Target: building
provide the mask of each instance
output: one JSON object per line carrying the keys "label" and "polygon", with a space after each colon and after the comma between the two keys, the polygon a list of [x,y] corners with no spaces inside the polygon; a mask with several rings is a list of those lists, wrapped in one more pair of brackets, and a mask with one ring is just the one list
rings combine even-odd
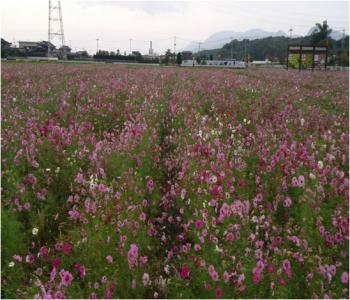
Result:
{"label": "building", "polygon": [[48,47],[50,52],[50,53],[54,53],[56,51],[56,47],[51,43],[47,41],[31,42],[33,41],[19,41],[19,50],[20,50],[29,54],[32,56],[47,56],[48,51]]}
{"label": "building", "polygon": [[4,50],[8,49],[10,48],[12,44],[9,42],[8,42],[2,38],[1,39],[1,49]]}
{"label": "building", "polygon": [[139,58],[142,57],[141,53],[138,51],[132,51],[131,57],[132,56]]}
{"label": "building", "polygon": [[182,60],[191,60],[193,59],[193,55],[192,51],[183,51],[181,52]]}
{"label": "building", "polygon": [[234,59],[230,59],[226,60],[204,60],[199,63],[201,64],[198,64],[196,60],[184,60],[180,66],[189,67],[193,66],[192,67],[196,66],[203,67],[213,67],[232,68],[237,68],[241,69],[246,68],[247,64],[243,61],[239,61]]}
{"label": "building", "polygon": [[67,53],[70,53],[71,52],[71,48],[65,45],[61,47],[60,46],[59,51]]}
{"label": "building", "polygon": [[254,60],[251,64],[255,66],[264,65],[266,65],[271,64],[271,60],[270,62],[267,58],[265,61],[260,61]]}

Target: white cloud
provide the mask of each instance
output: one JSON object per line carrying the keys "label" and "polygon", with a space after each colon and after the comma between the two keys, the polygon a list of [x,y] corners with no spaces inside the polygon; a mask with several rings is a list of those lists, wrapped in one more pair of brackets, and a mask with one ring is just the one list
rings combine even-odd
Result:
{"label": "white cloud", "polygon": [[183,1],[107,1],[101,0],[103,1],[79,1],[79,4],[84,7],[95,6],[99,6],[99,5],[112,7],[117,6],[126,8],[131,11],[143,11],[151,15],[160,14],[165,12],[170,13],[184,13],[185,9],[186,9],[187,3]]}

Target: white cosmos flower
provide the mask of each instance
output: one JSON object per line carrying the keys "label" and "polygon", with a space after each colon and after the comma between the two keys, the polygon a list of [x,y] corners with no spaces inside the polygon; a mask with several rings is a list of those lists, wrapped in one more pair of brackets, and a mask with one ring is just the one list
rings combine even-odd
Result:
{"label": "white cosmos flower", "polygon": [[12,261],[7,265],[11,268],[14,267],[15,263]]}
{"label": "white cosmos flower", "polygon": [[35,235],[37,235],[39,230],[38,228],[34,227],[32,230],[32,234]]}
{"label": "white cosmos flower", "polygon": [[324,166],[322,161],[318,161],[318,167],[319,169],[323,169],[323,165]]}

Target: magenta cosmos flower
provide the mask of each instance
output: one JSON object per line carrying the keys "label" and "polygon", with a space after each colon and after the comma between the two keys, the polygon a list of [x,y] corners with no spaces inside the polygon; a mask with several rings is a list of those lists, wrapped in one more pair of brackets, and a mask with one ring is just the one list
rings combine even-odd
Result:
{"label": "magenta cosmos flower", "polygon": [[190,271],[189,267],[187,265],[183,265],[185,266],[182,266],[180,274],[181,274],[182,279],[185,279],[189,277]]}

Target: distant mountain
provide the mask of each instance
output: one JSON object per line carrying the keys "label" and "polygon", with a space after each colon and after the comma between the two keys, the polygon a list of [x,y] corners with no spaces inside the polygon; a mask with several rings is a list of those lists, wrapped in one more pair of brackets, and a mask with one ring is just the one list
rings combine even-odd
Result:
{"label": "distant mountain", "polygon": [[[244,32],[224,31],[217,32],[208,37],[203,43],[201,43],[200,49],[202,50],[207,49],[205,50],[221,48],[224,44],[228,43],[232,39],[242,40],[245,39],[251,39],[249,40],[263,38],[271,36],[273,37],[282,36],[287,36],[283,31],[271,32],[266,31],[259,29],[252,29]],[[181,50],[194,51],[194,52],[198,51],[198,43],[192,42]]]}
{"label": "distant mountain", "polygon": [[[332,30],[332,31],[330,35],[331,38],[335,40],[339,40],[343,38],[343,32],[335,30]],[[316,26],[312,26],[314,27],[311,27],[307,34],[307,36],[313,35],[312,34],[313,32],[316,28]]]}

